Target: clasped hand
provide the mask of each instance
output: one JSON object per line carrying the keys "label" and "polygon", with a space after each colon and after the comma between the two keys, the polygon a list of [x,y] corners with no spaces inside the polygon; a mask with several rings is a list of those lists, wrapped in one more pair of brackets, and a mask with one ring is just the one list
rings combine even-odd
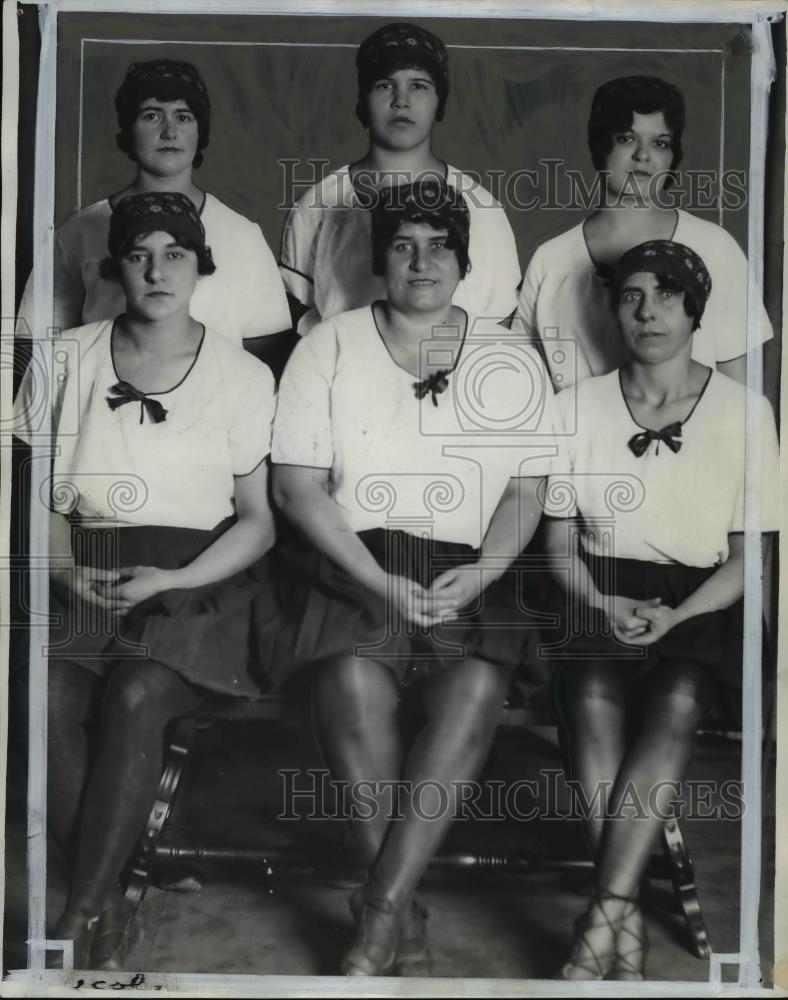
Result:
{"label": "clasped hand", "polygon": [[642,646],[651,645],[661,639],[678,621],[676,609],[663,605],[660,598],[645,600],[637,600],[630,598],[615,596],[610,598],[606,611],[613,627],[614,635],[621,640],[630,644]]}
{"label": "clasped hand", "polygon": [[461,609],[472,603],[486,587],[498,577],[497,571],[482,568],[477,562],[454,567],[437,576],[429,587],[424,587],[408,577],[400,576],[388,576],[389,591],[387,595],[396,609],[405,620],[422,628],[450,621],[457,617]]}
{"label": "clasped hand", "polygon": [[150,566],[125,567],[109,570],[86,566],[77,566],[58,573],[54,578],[57,583],[69,590],[86,603],[117,615],[125,615],[137,604],[165,590],[173,588],[170,571]]}

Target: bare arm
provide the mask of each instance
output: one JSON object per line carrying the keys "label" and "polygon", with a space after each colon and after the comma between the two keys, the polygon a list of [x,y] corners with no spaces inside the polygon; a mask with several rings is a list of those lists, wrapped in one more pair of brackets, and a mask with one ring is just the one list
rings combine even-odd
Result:
{"label": "bare arm", "polygon": [[717,363],[717,370],[741,384],[746,386],[747,378],[747,355],[743,354],[736,358],[726,361]]}
{"label": "bare arm", "polygon": [[118,570],[108,570],[85,566],[78,566],[75,562],[71,542],[71,529],[68,519],[61,514],[51,510],[49,522],[49,575],[53,586],[63,594],[73,594],[82,601],[97,607],[116,613],[126,611],[129,602],[119,600],[113,591],[107,592],[106,588],[114,583],[119,575]]}
{"label": "bare arm", "polygon": [[488,586],[503,575],[531,540],[541,517],[542,508],[538,496],[543,479],[539,477],[513,477],[509,481],[491,519],[482,544],[478,561],[453,568],[436,577],[431,586],[430,592],[455,599],[459,608],[471,602]]}
{"label": "bare arm", "polygon": [[191,589],[222,580],[248,567],[270,549],[274,541],[274,521],[267,499],[268,464],[263,460],[249,475],[234,478],[237,521],[193,561],[180,569],[168,570],[148,566],[128,567],[119,571],[122,576],[131,578],[116,586],[114,593],[134,604],[165,590],[176,589]]}
{"label": "bare arm", "polygon": [[637,616],[649,622],[649,630],[638,640],[638,644],[649,645],[655,642],[677,625],[695,616],[725,609],[741,598],[744,592],[744,537],[742,533],[729,534],[729,558],[707,580],[675,608],[664,606],[638,609]]}
{"label": "bare arm", "polygon": [[547,520],[546,535],[546,545],[550,560],[552,574],[559,584],[567,593],[569,600],[575,602],[580,606],[590,606],[606,614],[619,638],[630,641],[633,637],[644,633],[648,627],[635,613],[638,608],[658,604],[658,599],[645,601],[609,594],[602,594],[596,586],[589,570],[578,549],[578,534],[576,530],[568,530],[570,521],[551,518]]}
{"label": "bare arm", "polygon": [[[372,592],[396,603],[403,614],[417,624],[431,624],[433,619],[428,610],[438,614],[440,609],[434,601],[424,600],[425,590],[413,581],[407,581],[386,573],[349,525],[341,509],[328,493],[330,469],[287,465],[275,465],[273,484],[275,501],[290,521],[300,529],[313,545]],[[441,606],[453,607],[453,602],[441,602]]]}

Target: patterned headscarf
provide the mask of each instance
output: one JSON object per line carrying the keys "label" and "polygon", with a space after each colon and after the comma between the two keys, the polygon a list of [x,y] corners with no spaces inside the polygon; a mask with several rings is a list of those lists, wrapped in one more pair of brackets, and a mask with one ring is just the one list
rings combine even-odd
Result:
{"label": "patterned headscarf", "polygon": [[618,300],[622,287],[629,276],[640,272],[656,274],[670,279],[680,286],[695,304],[697,321],[701,320],[712,286],[712,280],[702,258],[691,249],[681,243],[665,240],[656,240],[643,243],[627,251],[620,259],[614,270],[612,288],[614,299]]}
{"label": "patterned headscarf", "polygon": [[386,252],[391,240],[403,222],[424,223],[437,229],[446,228],[449,234],[447,244],[456,254],[462,279],[466,275],[469,265],[468,251],[470,230],[470,214],[462,194],[443,181],[426,177],[409,185],[400,185],[381,189],[372,211],[373,273],[380,275],[384,273]]}
{"label": "patterned headscarf", "polygon": [[204,228],[197,210],[192,202],[186,195],[176,192],[150,192],[123,197],[116,205],[111,215],[108,242],[111,257],[121,256],[135,238],[141,234],[160,231],[169,233],[177,241],[185,241],[183,245],[202,255],[206,250]]}
{"label": "patterned headscarf", "polygon": [[443,119],[449,87],[448,53],[442,40],[427,30],[409,22],[397,22],[381,27],[363,41],[358,49],[356,60],[358,75],[358,102],[356,112],[363,124],[367,124],[364,98],[377,80],[388,77],[394,71],[415,66],[426,69],[434,82],[438,99],[436,121]]}
{"label": "patterned headscarf", "polygon": [[150,61],[131,64],[115,98],[115,104],[120,131],[117,136],[118,146],[133,159],[133,150],[129,130],[137,117],[139,108],[143,101],[154,98],[164,101],[184,100],[197,120],[199,137],[197,155],[193,164],[199,167],[203,158],[201,152],[209,143],[210,114],[210,101],[206,87],[197,70],[191,63],[167,59],[158,59]]}

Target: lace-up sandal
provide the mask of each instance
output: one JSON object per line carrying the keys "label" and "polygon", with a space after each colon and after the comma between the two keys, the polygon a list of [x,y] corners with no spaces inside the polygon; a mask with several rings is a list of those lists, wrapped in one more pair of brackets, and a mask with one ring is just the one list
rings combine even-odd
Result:
{"label": "lace-up sandal", "polygon": [[645,977],[645,963],[648,950],[648,939],[641,909],[634,901],[632,907],[625,912],[616,942],[617,958],[607,977],[608,981],[642,981]]}
{"label": "lace-up sandal", "polygon": [[[434,975],[434,962],[427,943],[426,924],[429,914],[425,906],[414,896],[402,916],[400,935],[392,975],[404,977],[422,977],[429,978]],[[364,886],[359,886],[351,894],[348,901],[350,910],[356,924],[360,920],[364,899]]]}
{"label": "lace-up sandal", "polygon": [[[558,978],[564,980],[604,980],[610,972],[618,959],[617,940],[626,915],[631,913],[637,902],[628,897],[620,896],[598,888],[594,891],[589,907],[575,925],[575,939],[569,961],[561,968]],[[594,947],[593,938],[596,931],[606,927],[610,933],[610,947],[603,952]],[[572,971],[581,973],[571,975]]]}
{"label": "lace-up sandal", "polygon": [[363,886],[353,892],[348,902],[356,920],[356,935],[353,943],[341,962],[342,973],[347,976],[373,976],[384,975],[393,969],[401,927],[401,915],[389,901],[381,898],[369,898],[367,887]]}
{"label": "lace-up sandal", "polygon": [[426,924],[429,915],[425,906],[414,896],[403,915],[400,937],[394,967],[394,974],[403,977],[421,977],[428,978],[434,976],[434,962],[427,943]]}

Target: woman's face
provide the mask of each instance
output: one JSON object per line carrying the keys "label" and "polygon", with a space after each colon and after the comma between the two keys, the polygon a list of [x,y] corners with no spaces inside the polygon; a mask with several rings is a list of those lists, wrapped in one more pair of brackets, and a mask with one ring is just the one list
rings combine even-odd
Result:
{"label": "woman's face", "polygon": [[643,363],[654,364],[671,359],[684,352],[689,362],[691,355],[693,318],[686,313],[684,306],[684,292],[671,290],[663,285],[658,275],[650,272],[639,272],[627,277],[621,290],[618,309],[618,318],[625,341],[635,357]]}
{"label": "woman's face", "polygon": [[447,246],[448,232],[446,228],[436,229],[424,223],[403,222],[387,247],[384,277],[389,302],[403,313],[434,311],[449,305],[460,278],[460,269],[455,251]]}
{"label": "woman's face", "polygon": [[177,176],[190,168],[197,153],[199,132],[196,118],[184,100],[162,101],[152,98],[142,102],[132,129],[133,153],[139,168],[158,177]]}
{"label": "woman's face", "polygon": [[613,134],[613,147],[606,160],[605,169],[608,173],[607,186],[609,193],[615,196],[630,194],[648,202],[654,200],[655,195],[662,190],[673,162],[672,131],[666,124],[663,112],[644,114],[634,112],[632,124],[627,131]]}
{"label": "woman's face", "polygon": [[169,232],[157,231],[137,237],[129,250],[119,261],[120,282],[126,298],[128,314],[153,322],[166,319],[187,310],[198,279],[198,263],[196,253],[181,246]]}
{"label": "woman's face", "polygon": [[434,82],[427,70],[418,68],[396,70],[388,77],[377,80],[365,97],[369,122],[370,139],[373,144],[384,148],[398,151],[412,149],[429,140],[439,102]]}

